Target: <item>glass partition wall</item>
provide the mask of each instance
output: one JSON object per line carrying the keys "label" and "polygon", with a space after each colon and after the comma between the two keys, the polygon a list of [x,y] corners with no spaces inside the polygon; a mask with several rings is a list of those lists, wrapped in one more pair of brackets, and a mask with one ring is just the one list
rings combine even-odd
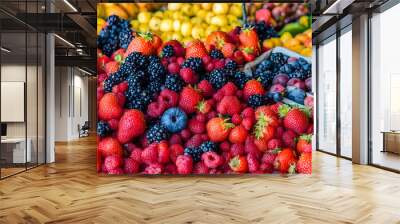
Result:
{"label": "glass partition wall", "polygon": [[[0,112],[1,133],[0,156],[0,178],[2,179],[45,163],[45,85],[45,35],[31,27],[21,22],[16,21],[12,15],[0,11],[0,54],[0,91],[1,95],[0,100]],[[35,6],[30,5],[29,11],[25,2],[18,2],[18,6],[26,12],[35,12]],[[16,24],[10,27],[10,21]]]}

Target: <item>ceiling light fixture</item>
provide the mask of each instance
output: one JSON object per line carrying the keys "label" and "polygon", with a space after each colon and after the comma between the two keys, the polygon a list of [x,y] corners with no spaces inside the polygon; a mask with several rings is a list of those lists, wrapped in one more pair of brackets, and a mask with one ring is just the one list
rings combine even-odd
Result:
{"label": "ceiling light fixture", "polygon": [[78,71],[79,70],[84,73],[90,76],[94,75],[93,74],[85,70],[78,67]]}
{"label": "ceiling light fixture", "polygon": [[3,51],[7,53],[10,53],[12,51],[6,48],[2,47],[0,48],[2,52]]}
{"label": "ceiling light fixture", "polygon": [[56,34],[53,35],[65,43],[73,48],[75,48],[75,45],[65,39],[60,36]]}
{"label": "ceiling light fixture", "polygon": [[73,11],[78,12],[78,11],[68,0],[64,0],[64,3],[68,5]]}

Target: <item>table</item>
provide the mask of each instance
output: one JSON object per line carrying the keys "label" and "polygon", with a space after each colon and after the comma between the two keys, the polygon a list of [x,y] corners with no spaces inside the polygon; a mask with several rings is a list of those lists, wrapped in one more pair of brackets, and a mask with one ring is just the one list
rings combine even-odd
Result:
{"label": "table", "polygon": [[382,152],[389,152],[393,153],[400,154],[400,131],[384,131],[380,132],[383,134],[383,148]]}

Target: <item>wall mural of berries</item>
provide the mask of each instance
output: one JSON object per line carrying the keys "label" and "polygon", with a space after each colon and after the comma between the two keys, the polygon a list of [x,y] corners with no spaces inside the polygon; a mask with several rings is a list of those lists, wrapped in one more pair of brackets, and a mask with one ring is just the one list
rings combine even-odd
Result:
{"label": "wall mural of berries", "polygon": [[[148,175],[163,174],[181,175],[202,174],[311,174],[312,166],[313,102],[310,51],[307,47],[311,39],[307,5],[294,3],[260,3],[248,4],[248,20],[244,24],[241,18],[242,8],[232,3],[165,3],[161,4],[147,3],[131,3],[131,7],[123,8],[118,3],[108,4],[99,3],[97,46],[98,50],[97,69],[98,73],[97,102],[98,112],[97,135],[98,140],[97,157],[97,171],[102,174],[144,174]],[[212,31],[201,25],[203,20],[194,10],[181,10],[196,8],[202,13],[218,16],[211,21]],[[225,16],[230,22],[224,23]]]}

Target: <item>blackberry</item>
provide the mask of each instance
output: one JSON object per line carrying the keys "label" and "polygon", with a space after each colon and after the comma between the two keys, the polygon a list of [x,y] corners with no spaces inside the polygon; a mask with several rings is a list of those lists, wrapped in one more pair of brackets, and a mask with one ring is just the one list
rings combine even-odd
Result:
{"label": "blackberry", "polygon": [[258,74],[257,78],[259,78],[261,83],[262,83],[265,88],[266,88],[271,84],[273,79],[274,79],[275,75],[276,74],[270,71],[265,71],[263,72],[259,74]]}
{"label": "blackberry", "polygon": [[149,90],[144,90],[132,88],[130,88],[125,92],[126,100],[126,104],[125,106],[130,109],[137,109],[143,111],[141,112],[145,112],[149,103],[151,102],[152,98],[152,92],[151,94]]}
{"label": "blackberry", "polygon": [[287,62],[288,56],[285,55],[281,53],[271,53],[271,56],[270,54],[269,60],[275,64],[279,67],[283,65]]}
{"label": "blackberry", "polygon": [[201,160],[201,156],[203,152],[199,147],[186,147],[184,150],[184,154],[186,155],[190,155],[192,158],[194,162],[199,162]]}
{"label": "blackberry", "polygon": [[236,67],[238,66],[236,62],[232,60],[230,60],[225,64],[224,68],[228,70],[232,71],[238,68]]}
{"label": "blackberry", "polygon": [[222,52],[218,49],[212,49],[210,53],[210,57],[216,59],[220,59],[224,58],[224,56]]}
{"label": "blackberry", "polygon": [[262,21],[257,23],[254,26],[259,38],[261,42],[265,40],[265,39],[269,39],[274,37],[278,37],[278,33],[276,32],[274,28],[266,24],[266,23]]}
{"label": "blackberry", "polygon": [[169,74],[171,75],[167,75],[165,83],[165,88],[169,89],[176,92],[180,92],[182,89],[184,85],[184,82],[180,76],[176,74]]}
{"label": "blackberry", "polygon": [[129,44],[133,38],[132,33],[132,32],[129,27],[128,29],[121,30],[121,33],[120,31],[118,38],[119,36],[119,43],[121,48],[126,49],[127,49]]}
{"label": "blackberry", "polygon": [[148,58],[148,62],[151,63],[161,63],[161,61],[159,57],[154,55],[150,55]]}
{"label": "blackberry", "polygon": [[194,71],[198,73],[202,71],[203,69],[203,63],[201,58],[195,57],[191,57],[187,59],[186,59],[182,65],[182,67],[186,68],[190,68]]}
{"label": "blackberry", "polygon": [[260,94],[253,94],[255,95],[251,95],[248,100],[248,105],[254,108],[258,107],[264,104],[264,96]]}
{"label": "blackberry", "polygon": [[167,72],[163,65],[162,66],[161,62],[151,62],[147,68],[147,73],[149,74],[149,78],[150,82],[154,81],[159,80],[163,81]]}
{"label": "blackberry", "polygon": [[99,121],[97,124],[97,135],[101,137],[104,137],[111,133],[111,129],[108,124],[107,122],[103,121]]}
{"label": "blackberry", "polygon": [[132,38],[131,30],[129,21],[122,19],[115,15],[113,15],[107,18],[107,26],[102,29],[99,34],[97,40],[97,45],[99,49],[101,49],[104,54],[108,56],[111,56],[113,52],[120,48],[126,48],[129,44],[129,43]]}
{"label": "blackberry", "polygon": [[169,135],[169,133],[166,128],[159,123],[156,124],[150,127],[146,134],[146,137],[149,143],[158,142],[168,139]]}
{"label": "blackberry", "polygon": [[228,82],[227,75],[226,76],[226,71],[223,69],[214,69],[209,75],[209,81],[215,89],[219,89]]}
{"label": "blackberry", "polygon": [[173,46],[169,45],[165,45],[162,50],[161,53],[161,57],[170,57],[174,56],[175,53],[174,50]]}
{"label": "blackberry", "polygon": [[103,88],[105,92],[111,92],[113,86],[118,84],[122,82],[124,78],[121,72],[117,72],[112,74],[104,81],[104,83]]}
{"label": "blackberry", "polygon": [[233,80],[235,84],[236,85],[241,89],[243,88],[245,84],[249,79],[244,72],[240,71],[237,71],[233,73]]}
{"label": "blackberry", "polygon": [[110,39],[109,41],[103,44],[102,44],[101,48],[103,53],[109,57],[118,49],[118,44],[117,40],[113,39]]}
{"label": "blackberry", "polygon": [[112,15],[108,17],[107,20],[107,25],[110,26],[116,25],[120,22],[120,18],[116,15]]}
{"label": "blackberry", "polygon": [[258,70],[263,71],[267,70],[271,70],[274,66],[273,62],[269,60],[263,60],[261,63],[256,66],[256,71]]}
{"label": "blackberry", "polygon": [[201,144],[199,148],[203,153],[212,151],[215,152],[216,152],[218,148],[216,144],[215,143],[210,141],[206,141]]}
{"label": "blackberry", "polygon": [[148,89],[151,95],[155,94],[156,93],[160,92],[162,85],[163,82],[162,81],[157,79],[158,80],[153,80],[149,82],[148,87]]}
{"label": "blackberry", "polygon": [[128,55],[125,59],[125,60],[123,64],[121,67],[122,68],[125,66],[129,66],[134,68],[139,69],[145,68],[148,64],[148,60],[147,57],[138,52],[132,52],[132,53]]}
{"label": "blackberry", "polygon": [[131,88],[138,89],[142,87],[142,83],[143,83],[146,77],[145,73],[144,72],[139,70],[140,71],[135,71],[130,74],[126,79],[126,80],[128,83],[129,88]]}

